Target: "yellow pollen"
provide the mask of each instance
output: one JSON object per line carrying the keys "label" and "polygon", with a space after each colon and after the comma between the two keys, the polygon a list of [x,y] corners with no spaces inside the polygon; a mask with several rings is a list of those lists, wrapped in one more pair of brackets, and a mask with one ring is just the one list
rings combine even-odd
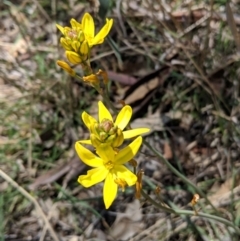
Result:
{"label": "yellow pollen", "polygon": [[117,178],[113,181],[120,186],[122,190],[123,193],[125,191],[125,187],[127,184],[125,180],[120,178]]}
{"label": "yellow pollen", "polygon": [[111,161],[107,161],[109,162],[105,163],[105,167],[109,170],[113,168],[114,166],[113,162]]}

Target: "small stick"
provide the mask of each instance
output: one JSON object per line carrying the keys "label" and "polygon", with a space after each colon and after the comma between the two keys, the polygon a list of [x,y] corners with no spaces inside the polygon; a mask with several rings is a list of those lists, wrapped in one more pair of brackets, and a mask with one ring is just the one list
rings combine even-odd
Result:
{"label": "small stick", "polygon": [[46,226],[50,233],[54,241],[60,241],[52,227],[47,218],[36,199],[32,196],[23,188],[19,185],[13,179],[0,169],[0,176],[4,179],[14,187],[24,196],[34,204],[36,209],[37,210],[44,221]]}

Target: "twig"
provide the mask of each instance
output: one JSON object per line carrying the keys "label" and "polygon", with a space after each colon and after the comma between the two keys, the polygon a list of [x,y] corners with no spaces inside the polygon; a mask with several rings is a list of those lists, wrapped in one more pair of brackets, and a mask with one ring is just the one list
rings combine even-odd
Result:
{"label": "twig", "polygon": [[60,241],[48,220],[46,216],[41,208],[41,207],[35,198],[29,194],[26,190],[16,183],[13,179],[0,169],[0,176],[4,179],[14,187],[24,196],[34,204],[36,209],[37,210],[44,221],[46,226],[50,233],[54,241]]}

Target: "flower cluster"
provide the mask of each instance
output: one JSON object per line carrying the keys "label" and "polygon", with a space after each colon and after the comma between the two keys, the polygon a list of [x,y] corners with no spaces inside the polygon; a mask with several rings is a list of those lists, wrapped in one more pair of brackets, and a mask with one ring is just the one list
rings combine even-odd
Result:
{"label": "flower cluster", "polygon": [[94,22],[92,17],[89,13],[85,13],[82,19],[81,23],[77,22],[74,18],[70,20],[71,27],[63,27],[57,24],[58,29],[60,30],[63,35],[60,40],[62,47],[66,50],[65,54],[69,62],[73,64],[79,64],[85,62],[89,58],[90,50],[92,46],[103,43],[104,39],[108,34],[111,28],[113,23],[113,19],[106,19],[106,23],[102,29],[101,29],[97,35],[95,35],[95,27]]}
{"label": "flower cluster", "polygon": [[[91,50],[94,45],[103,44],[104,40],[110,31],[113,23],[113,19],[106,19],[106,23],[99,32],[95,36],[95,25],[92,17],[89,13],[85,13],[83,17],[81,22],[77,22],[75,19],[71,19],[70,22],[71,27],[64,27],[57,24],[57,27],[63,35],[60,39],[60,43],[65,50],[65,54],[70,64],[77,65],[81,65],[85,76],[79,78],[87,83],[96,88],[99,84],[99,77],[103,78],[105,85],[106,79],[106,74],[100,70],[97,74],[92,73],[89,59]],[[72,76],[80,77],[76,73],[71,67],[68,63],[62,60],[58,60],[57,63],[58,65]]]}
{"label": "flower cluster", "polygon": [[[98,121],[93,117],[84,111],[82,114],[83,121],[90,132],[90,140],[81,140],[75,143],[75,148],[79,156],[84,163],[94,168],[87,172],[87,174],[79,177],[77,181],[85,187],[89,187],[105,180],[103,190],[103,196],[106,209],[111,205],[117,194],[118,185],[124,192],[126,185],[130,186],[135,185],[138,179],[136,175],[123,165],[130,161],[131,161],[138,151],[142,143],[142,137],[140,135],[149,132],[149,128],[140,128],[123,131],[130,121],[132,114],[132,108],[128,105],[124,106],[118,114],[114,122],[112,115],[102,102],[98,101],[99,113]],[[130,138],[139,136],[127,146],[120,150],[118,148],[122,145],[124,140]],[[97,155],[93,154],[81,144],[89,144],[95,146]]]}
{"label": "flower cluster", "polygon": [[[123,130],[127,127],[132,116],[132,109],[129,105],[125,105],[120,111],[114,119],[110,112],[100,100],[98,104],[99,109],[98,120],[84,111],[82,114],[82,119],[84,123],[89,130],[90,136],[88,140],[80,140],[76,142],[75,147],[77,154],[83,162],[93,168],[84,175],[79,176],[78,181],[80,184],[87,188],[100,182],[104,181],[103,196],[105,207],[108,209],[116,197],[119,186],[123,192],[126,186],[131,186],[136,184],[138,194],[141,187],[141,174],[135,174],[126,167],[124,164],[136,162],[132,159],[137,153],[142,143],[142,137],[139,135],[149,132],[149,128],[140,128]],[[95,33],[95,27],[93,19],[90,14],[85,13],[80,24],[74,19],[70,20],[71,27],[64,27],[56,25],[63,35],[59,41],[65,50],[66,57],[71,64],[80,64],[86,75],[80,78],[95,88],[106,98],[101,90],[99,83],[101,78],[106,89],[108,80],[107,73],[101,70],[94,74],[91,68],[89,58],[91,48],[95,45],[103,43],[111,28],[113,23],[112,19],[106,19],[106,23],[96,36]],[[73,76],[78,77],[75,71],[64,61],[57,61],[58,65]],[[125,139],[128,139],[136,137],[130,144],[120,149],[123,144]],[[96,155],[82,145],[85,144],[92,145],[95,149]]]}

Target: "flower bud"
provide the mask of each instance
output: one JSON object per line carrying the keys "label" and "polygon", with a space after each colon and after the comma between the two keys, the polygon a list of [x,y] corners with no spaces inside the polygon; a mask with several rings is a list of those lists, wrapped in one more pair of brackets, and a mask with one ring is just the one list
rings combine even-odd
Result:
{"label": "flower bud", "polygon": [[83,57],[84,61],[85,60],[88,58],[89,50],[88,42],[85,40],[84,40],[81,45],[80,48],[80,53]]}
{"label": "flower bud", "polygon": [[100,132],[99,135],[100,140],[103,142],[108,136],[108,134],[104,132]]}
{"label": "flower bud", "polygon": [[100,140],[93,134],[91,134],[90,137],[91,142],[94,147],[98,147],[102,144]]}
{"label": "flower bud", "polygon": [[[113,122],[107,119],[103,119],[101,123],[100,124],[100,128],[107,133],[113,128]],[[114,134],[116,133],[111,133]]]}
{"label": "flower bud", "polygon": [[113,141],[112,146],[115,147],[120,147],[118,146],[122,145],[123,141],[124,141],[124,137],[122,132],[120,128],[118,128],[117,132],[116,137]]}
{"label": "flower bud", "polygon": [[115,139],[116,137],[115,133],[114,135],[110,135],[105,141],[105,143],[111,144]]}
{"label": "flower bud", "polygon": [[78,52],[80,47],[80,43],[78,41],[74,40],[75,41],[72,41],[71,45],[73,50],[77,53]]}
{"label": "flower bud", "polygon": [[58,60],[57,63],[59,66],[72,76],[75,76],[76,74],[74,70],[64,61],[62,61]]}
{"label": "flower bud", "polygon": [[90,128],[91,132],[95,134],[96,135],[98,135],[101,130],[98,123],[96,122],[90,126]]}
{"label": "flower bud", "polygon": [[80,43],[82,43],[85,39],[85,37],[83,31],[79,31],[78,36],[77,38]]}
{"label": "flower bud", "polygon": [[114,126],[110,129],[109,134],[111,135],[116,133],[118,129],[118,127],[116,126]]}
{"label": "flower bud", "polygon": [[66,51],[65,53],[67,58],[69,61],[70,62],[73,64],[78,64],[82,62],[82,60],[80,56],[76,53],[72,51]]}
{"label": "flower bud", "polygon": [[65,28],[64,26],[64,35],[66,38],[69,34],[69,33],[72,29],[71,28],[66,26]]}
{"label": "flower bud", "polygon": [[65,50],[70,50],[71,52],[72,49],[70,44],[69,43],[66,38],[61,37],[60,40],[60,42],[62,46]]}

